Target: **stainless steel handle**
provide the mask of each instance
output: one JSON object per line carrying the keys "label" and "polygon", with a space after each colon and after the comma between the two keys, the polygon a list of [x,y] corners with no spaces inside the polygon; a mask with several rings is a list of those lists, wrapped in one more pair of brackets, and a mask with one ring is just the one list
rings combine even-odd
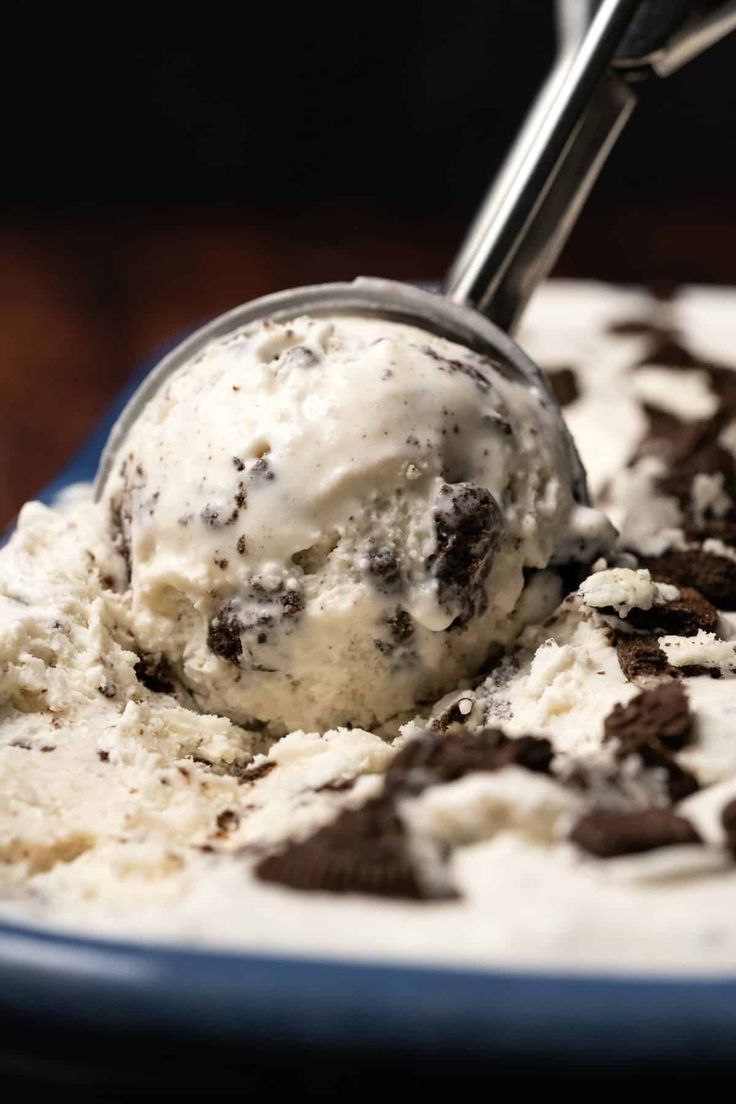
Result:
{"label": "stainless steel handle", "polygon": [[453,301],[473,305],[502,328],[511,331],[536,286],[551,270],[607,157],[636,104],[636,86],[645,75],[667,75],[736,27],[736,0],[715,5],[680,5],[683,10],[698,8],[670,40],[636,51],[637,34],[629,35],[632,48],[617,52],[627,31],[632,30],[659,5],[650,0],[603,0],[591,18],[589,0],[569,0],[560,6],[561,48],[555,65],[505,163],[484,202],[448,276],[444,291]]}

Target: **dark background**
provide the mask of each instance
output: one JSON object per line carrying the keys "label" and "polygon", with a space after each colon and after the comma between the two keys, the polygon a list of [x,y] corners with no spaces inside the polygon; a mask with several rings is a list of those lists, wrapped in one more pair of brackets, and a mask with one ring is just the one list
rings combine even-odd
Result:
{"label": "dark background", "polygon": [[[81,440],[131,369],[174,334],[239,301],[282,287],[367,273],[407,279],[441,276],[476,204],[500,162],[552,56],[553,0],[470,0],[452,3],[406,1],[389,5],[272,5],[254,16],[253,6],[210,3],[187,10],[181,5],[14,5],[3,13],[3,54],[0,76],[3,156],[0,182],[0,524],[46,479]],[[736,281],[736,36],[646,94],[605,171],[558,268],[563,274],[612,280]]]}

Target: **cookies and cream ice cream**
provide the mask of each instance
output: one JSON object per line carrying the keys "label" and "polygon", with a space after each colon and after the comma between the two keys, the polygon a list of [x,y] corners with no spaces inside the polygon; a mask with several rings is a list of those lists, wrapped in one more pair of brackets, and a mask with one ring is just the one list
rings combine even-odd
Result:
{"label": "cookies and cream ice cream", "polygon": [[279,733],[298,727],[324,728],[347,723],[373,726],[431,701],[477,671],[494,645],[518,633],[521,594],[535,574],[582,544],[581,558],[592,558],[609,543],[612,531],[603,516],[574,502],[570,452],[559,413],[541,388],[526,387],[492,360],[415,328],[374,318],[339,317],[257,323],[212,342],[165,383],[130,430],[103,496],[120,559],[113,573],[119,590],[129,590],[129,629],[141,649],[164,656],[200,708]]}
{"label": "cookies and cream ice cream", "polygon": [[[100,504],[78,497],[53,509],[30,503],[0,557],[0,910],[4,916],[90,932],[266,950],[477,964],[716,971],[736,968],[736,936],[731,918],[736,897],[736,377],[734,357],[736,293],[686,289],[668,298],[592,285],[552,283],[534,301],[520,339],[547,372],[585,462],[596,502],[611,513],[622,536],[593,563],[578,562],[562,538],[574,511],[542,401],[517,397],[502,375],[453,349],[428,352],[403,329],[375,342],[361,322],[305,323],[271,331],[273,357],[255,358],[266,332],[244,338],[240,352],[216,347],[170,383],[136,428]],[[483,524],[462,530],[476,551],[438,566],[457,533],[444,519],[448,498],[467,485],[487,489]],[[352,363],[363,382],[340,399],[351,411],[348,426],[330,408],[337,362]],[[243,376],[255,381],[260,413],[223,398]],[[312,664],[327,697],[288,682],[288,671]],[[400,608],[412,627],[396,648],[383,620]],[[299,460],[310,468],[309,502],[297,500]],[[303,428],[313,393],[321,439]],[[376,721],[408,708],[398,735]],[[318,363],[287,364],[293,350],[310,348]],[[268,390],[283,368],[284,405]],[[220,417],[207,423],[206,396],[216,396]],[[433,685],[438,701],[414,704]],[[307,639],[321,663],[302,654]],[[422,428],[419,447],[405,440]]]}

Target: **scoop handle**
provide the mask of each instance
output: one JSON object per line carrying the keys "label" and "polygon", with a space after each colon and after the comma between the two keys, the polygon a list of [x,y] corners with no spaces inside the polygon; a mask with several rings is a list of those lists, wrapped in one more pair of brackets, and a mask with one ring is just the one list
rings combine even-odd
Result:
{"label": "scoop handle", "polygon": [[602,0],[591,19],[589,0],[559,0],[560,49],[556,63],[475,220],[447,278],[444,292],[455,302],[473,305],[508,333],[512,331],[534,289],[553,267],[606,159],[633,110],[640,81],[651,74],[665,76],[736,27],[736,0],[717,4],[695,4],[689,0]]}

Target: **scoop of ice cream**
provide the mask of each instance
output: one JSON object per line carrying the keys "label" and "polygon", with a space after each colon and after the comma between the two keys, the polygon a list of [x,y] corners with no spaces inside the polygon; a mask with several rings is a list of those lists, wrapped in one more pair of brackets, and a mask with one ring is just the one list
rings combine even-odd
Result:
{"label": "scoop of ice cream", "polygon": [[133,426],[104,494],[118,556],[117,578],[128,594],[131,631],[142,649],[163,654],[202,708],[277,731],[297,727],[321,729],[338,723],[376,724],[437,696],[480,668],[492,645],[519,631],[513,616],[529,576],[580,541],[578,552],[597,552],[606,525],[574,500],[571,456],[558,410],[544,392],[523,385],[490,359],[417,329],[377,319],[340,317],[329,320],[303,317],[285,324],[265,321],[214,341],[166,382]]}

